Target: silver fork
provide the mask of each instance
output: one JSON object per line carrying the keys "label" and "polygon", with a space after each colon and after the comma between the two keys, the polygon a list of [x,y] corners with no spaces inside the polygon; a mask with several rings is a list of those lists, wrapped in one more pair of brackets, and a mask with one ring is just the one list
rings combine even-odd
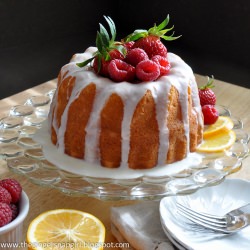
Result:
{"label": "silver fork", "polygon": [[235,233],[244,228],[250,224],[250,203],[239,208],[233,210],[222,216],[218,216],[205,213],[198,212],[191,209],[177,202],[176,205],[178,209],[177,212],[181,215],[193,222],[199,225],[212,230],[227,234]]}

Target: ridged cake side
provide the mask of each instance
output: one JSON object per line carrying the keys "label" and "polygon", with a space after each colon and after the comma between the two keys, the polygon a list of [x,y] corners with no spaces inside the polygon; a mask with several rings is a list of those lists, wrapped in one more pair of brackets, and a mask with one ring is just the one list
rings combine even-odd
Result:
{"label": "ridged cake side", "polygon": [[134,84],[125,82],[115,83],[109,79],[96,75],[90,67],[80,68],[75,64],[91,57],[96,48],[91,47],[84,53],[75,55],[69,64],[62,68],[58,78],[58,86],[51,107],[49,118],[51,140],[58,148],[62,152],[89,162],[98,163],[106,167],[113,168],[123,166],[135,169],[145,169],[178,161],[186,157],[189,152],[193,152],[202,139],[203,121],[198,94],[198,90],[192,70],[181,58],[168,52],[168,59],[172,65],[169,75],[160,77],[157,81]]}

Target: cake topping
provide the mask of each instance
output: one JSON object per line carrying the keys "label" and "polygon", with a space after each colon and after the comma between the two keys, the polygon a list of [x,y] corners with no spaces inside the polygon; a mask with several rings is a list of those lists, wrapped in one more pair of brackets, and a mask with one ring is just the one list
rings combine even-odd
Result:
{"label": "cake topping", "polygon": [[175,27],[173,25],[170,29],[165,29],[169,22],[169,14],[164,21],[162,23],[157,26],[156,25],[148,30],[136,30],[131,34],[125,38],[125,42],[132,41],[136,41],[132,48],[137,48],[135,47],[141,48],[146,51],[147,55],[148,54],[149,58],[151,58],[156,55],[159,55],[165,57],[167,56],[167,49],[163,43],[161,42],[160,38],[163,38],[164,40],[171,41],[176,39],[180,37],[181,36],[175,37],[174,36],[174,31],[169,37],[165,34],[170,31]]}
{"label": "cake topping", "polygon": [[159,65],[155,62],[151,60],[143,60],[145,61],[141,61],[136,67],[136,74],[137,78],[143,81],[153,81],[157,79],[159,77],[160,73]]}
{"label": "cake topping", "polygon": [[116,37],[116,27],[112,19],[109,17],[104,16],[109,26],[111,37],[105,27],[101,24],[100,25],[100,31],[97,31],[96,42],[97,49],[98,49],[91,58],[81,63],[77,63],[78,67],[83,67],[90,63],[93,59],[95,61],[94,62],[93,66],[95,71],[100,74],[106,76],[108,76],[108,66],[109,62],[113,59],[124,59],[126,52],[126,48],[119,42],[115,41]]}
{"label": "cake topping", "polygon": [[168,41],[175,40],[181,36],[174,37],[174,31],[170,36],[165,35],[175,27],[173,26],[167,30],[166,27],[169,22],[169,16],[160,24],[153,27],[148,30],[136,30],[125,38],[120,41],[116,41],[116,27],[112,19],[109,17],[104,16],[109,26],[110,35],[102,24],[100,24],[100,31],[97,32],[96,43],[97,50],[92,57],[85,61],[77,64],[80,67],[84,67],[93,61],[92,66],[95,72],[98,74],[109,78],[116,82],[120,82],[125,81],[133,83],[137,83],[143,81],[153,81],[157,79],[161,76],[166,75],[169,73],[171,66],[167,58],[167,49],[160,39],[162,38]]}
{"label": "cake topping", "polygon": [[113,80],[118,82],[123,81],[132,81],[135,77],[135,68],[131,65],[119,59],[115,59],[111,61],[108,66],[108,71],[111,78]]}
{"label": "cake topping", "polygon": [[167,75],[169,73],[171,66],[169,62],[166,57],[160,56],[161,55],[156,55],[152,57],[151,60],[155,62],[159,65],[160,72],[160,76]]}
{"label": "cake topping", "polygon": [[149,58],[147,54],[143,49],[139,48],[135,48],[130,50],[129,50],[127,55],[126,58],[126,62],[134,66],[135,66],[140,62],[144,60],[150,59]]}

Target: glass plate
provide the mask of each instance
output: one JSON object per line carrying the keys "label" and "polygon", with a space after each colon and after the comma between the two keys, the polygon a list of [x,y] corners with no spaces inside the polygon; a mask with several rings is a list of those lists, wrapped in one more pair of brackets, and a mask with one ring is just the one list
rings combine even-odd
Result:
{"label": "glass plate", "polygon": [[44,95],[31,97],[23,104],[15,106],[10,109],[9,115],[0,120],[0,158],[5,159],[10,170],[18,174],[22,174],[35,184],[49,187],[57,189],[66,194],[78,196],[86,196],[93,197],[104,200],[159,200],[166,196],[173,196],[179,194],[190,194],[204,187],[216,185],[222,182],[228,174],[234,173],[240,170],[242,166],[242,160],[249,155],[249,147],[248,149],[249,135],[243,130],[243,123],[240,119],[233,117],[228,109],[222,106],[216,106],[222,116],[230,116],[234,123],[234,129],[236,133],[237,139],[233,146],[229,149],[222,153],[214,154],[203,154],[200,164],[193,164],[181,170],[177,168],[176,172],[156,176],[147,174],[147,172],[135,177],[120,178],[98,177],[93,175],[81,174],[67,171],[52,163],[44,156],[42,145],[33,139],[34,136],[41,127],[42,123],[46,121],[55,88]]}

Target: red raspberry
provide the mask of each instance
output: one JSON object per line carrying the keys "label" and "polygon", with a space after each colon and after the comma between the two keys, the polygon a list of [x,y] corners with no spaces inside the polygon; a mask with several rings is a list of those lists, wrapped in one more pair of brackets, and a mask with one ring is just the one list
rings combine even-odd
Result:
{"label": "red raspberry", "polygon": [[129,41],[131,42],[127,42],[123,44],[124,46],[127,50],[128,53],[132,48],[135,42],[133,41]]}
{"label": "red raspberry", "polygon": [[0,186],[6,189],[7,189],[10,194],[12,198],[11,202],[13,203],[17,203],[19,200],[21,195],[22,189],[22,188],[19,182],[14,179],[4,179],[0,181]]}
{"label": "red raspberry", "polygon": [[159,76],[160,74],[160,70],[158,64],[150,60],[145,60],[141,62],[136,66],[136,75],[139,80],[144,81],[152,81],[156,80]]}
{"label": "red raspberry", "polygon": [[0,227],[2,227],[7,224],[12,220],[12,212],[10,207],[9,204],[8,204],[1,202],[0,203]]}
{"label": "red raspberry", "polygon": [[12,199],[11,195],[8,190],[3,187],[0,186],[0,202],[1,202],[5,203],[10,204],[10,203]]}
{"label": "red raspberry", "polygon": [[169,72],[171,67],[170,63],[167,59],[166,57],[163,57],[159,55],[156,55],[152,57],[151,60],[155,62],[159,65],[160,71],[160,76],[167,75]]}
{"label": "red raspberry", "polygon": [[159,37],[151,35],[145,37],[138,39],[140,40],[135,41],[133,48],[140,48],[144,50],[148,55],[149,58],[151,58],[156,55],[159,55],[165,57],[167,56],[167,49],[164,44],[160,41],[160,37]]}
{"label": "red raspberry", "polygon": [[120,59],[122,60],[126,57],[117,50],[116,49],[109,51],[110,58],[109,60],[105,60],[102,56],[101,61],[101,66],[99,71],[99,61],[98,57],[95,58],[93,63],[93,67],[96,73],[106,77],[109,77],[108,67],[111,61],[111,60],[116,59]]}
{"label": "red raspberry", "polygon": [[121,59],[122,61],[125,57],[121,52],[116,49],[114,49],[109,52],[110,58],[110,60],[117,59]]}
{"label": "red raspberry", "polygon": [[101,62],[100,69],[99,68],[99,61],[97,57],[94,59],[93,66],[94,70],[97,74],[108,77],[109,75],[108,70],[108,66],[110,62],[111,61],[105,61],[105,59],[103,58],[101,58]]}
{"label": "red raspberry", "polygon": [[17,216],[19,212],[18,206],[16,204],[12,203],[8,206],[10,206],[12,213],[12,220],[14,220]]}
{"label": "red raspberry", "polygon": [[131,50],[130,50],[127,55],[126,60],[126,62],[134,66],[135,66],[140,62],[144,60],[145,60],[149,59],[147,53],[143,50],[139,48],[135,48]]}
{"label": "red raspberry", "polygon": [[203,107],[202,105],[202,110],[204,118],[204,124],[207,125],[214,124],[217,120],[219,116],[219,114],[216,108],[212,105],[204,105]]}
{"label": "red raspberry", "polygon": [[108,67],[108,69],[111,79],[117,82],[126,81],[130,82],[134,80],[135,76],[135,68],[131,65],[130,65],[123,61],[119,59],[115,59],[111,61]]}

